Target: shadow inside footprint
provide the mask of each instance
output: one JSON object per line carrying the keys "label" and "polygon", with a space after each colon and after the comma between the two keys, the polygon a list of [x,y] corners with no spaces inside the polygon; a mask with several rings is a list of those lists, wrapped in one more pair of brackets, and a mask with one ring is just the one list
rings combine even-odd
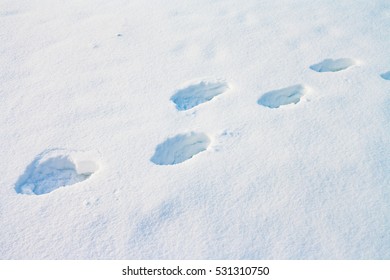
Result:
{"label": "shadow inside footprint", "polygon": [[88,179],[98,168],[96,162],[89,160],[81,160],[75,161],[68,154],[56,151],[52,151],[39,155],[26,169],[23,175],[19,179],[15,186],[16,192],[22,194],[40,195],[49,193],[61,187],[69,186]]}
{"label": "shadow inside footprint", "polygon": [[334,59],[336,60],[330,59],[326,59],[323,61],[317,64],[310,66],[310,70],[311,69],[317,72],[336,72],[344,70],[348,68],[357,64],[355,60],[350,58],[341,58],[339,59]]}
{"label": "shadow inside footprint", "polygon": [[206,134],[202,133],[191,132],[187,134],[180,134],[168,139],[162,143],[157,146],[154,154],[150,161],[158,165],[172,165],[180,163],[185,161],[191,158],[197,154],[207,149],[210,143],[210,139]]}
{"label": "shadow inside footprint", "polygon": [[295,85],[290,87],[289,87],[272,91],[266,93],[258,100],[258,104],[264,106],[271,108],[278,108],[283,105],[294,104],[298,103],[307,91],[306,87],[302,85]]}
{"label": "shadow inside footprint", "polygon": [[176,105],[177,110],[181,111],[188,110],[198,105],[209,101],[214,98],[214,97],[223,93],[229,89],[228,83],[221,81],[212,82],[210,81],[202,81],[202,82],[195,84],[189,86],[183,89],[179,90],[171,97],[171,101],[173,101]]}
{"label": "shadow inside footprint", "polygon": [[381,77],[386,80],[390,80],[390,71],[382,74],[381,73]]}

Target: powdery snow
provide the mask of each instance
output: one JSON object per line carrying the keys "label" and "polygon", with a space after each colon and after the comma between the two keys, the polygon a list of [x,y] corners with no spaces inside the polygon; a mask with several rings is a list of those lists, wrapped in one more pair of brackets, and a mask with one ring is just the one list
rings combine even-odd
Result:
{"label": "powdery snow", "polygon": [[129,1],[119,0],[51,1],[3,0],[0,7],[0,156],[0,259],[390,259],[390,85],[388,72],[390,68],[390,4],[388,0],[357,1],[283,0],[213,1],[209,0]]}

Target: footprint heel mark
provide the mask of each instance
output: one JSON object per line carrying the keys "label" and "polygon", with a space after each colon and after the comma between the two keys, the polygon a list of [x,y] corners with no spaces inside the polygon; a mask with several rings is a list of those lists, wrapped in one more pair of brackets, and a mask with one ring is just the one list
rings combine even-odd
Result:
{"label": "footprint heel mark", "polygon": [[176,105],[177,110],[182,111],[188,110],[201,104],[207,102],[211,100],[215,97],[225,92],[229,89],[229,85],[224,81],[219,80],[215,81],[202,81],[198,83],[190,85],[184,88],[179,90],[171,97],[171,101]]}
{"label": "footprint heel mark", "polygon": [[266,93],[258,100],[258,104],[264,106],[271,108],[278,108],[285,105],[298,103],[304,95],[308,92],[308,88],[303,85],[295,85],[289,87],[271,91]]}
{"label": "footprint heel mark", "polygon": [[174,165],[185,161],[190,159],[194,156],[206,150],[210,144],[210,138],[206,134],[202,133],[191,132],[186,134],[180,134],[168,139],[162,143],[157,146],[154,154],[150,161],[158,165]]}
{"label": "footprint heel mark", "polygon": [[390,80],[390,71],[387,72],[380,75],[383,79],[388,80]]}
{"label": "footprint heel mark", "polygon": [[49,193],[59,188],[69,186],[83,181],[87,179],[99,169],[97,161],[87,158],[85,153],[77,152],[69,152],[65,150],[52,150],[38,155],[34,161],[27,167],[24,173],[15,184],[15,191],[20,194],[41,195]]}
{"label": "footprint heel mark", "polygon": [[311,69],[317,72],[336,72],[344,70],[351,67],[355,65],[357,65],[357,61],[353,59],[349,58],[341,58],[339,59],[334,59],[336,60],[330,59],[326,59],[323,61],[317,64],[311,65],[310,68]]}

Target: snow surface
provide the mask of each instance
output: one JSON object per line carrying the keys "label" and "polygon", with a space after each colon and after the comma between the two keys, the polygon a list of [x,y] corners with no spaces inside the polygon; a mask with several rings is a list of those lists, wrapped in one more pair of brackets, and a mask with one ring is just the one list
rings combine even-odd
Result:
{"label": "snow surface", "polygon": [[[304,0],[227,0],[151,1],[2,0],[0,6],[0,156],[0,259],[390,259],[390,82],[386,79],[390,66],[390,2],[386,0],[352,0],[334,1]],[[310,89],[310,98],[282,106],[272,109],[258,104],[258,100],[268,92],[288,88],[293,85],[304,85]],[[342,71],[333,72],[335,67],[326,63],[331,72],[317,72],[309,67],[331,59],[335,60],[346,57],[360,63]],[[187,87],[183,105],[203,104],[182,111],[170,98]],[[230,90],[210,91],[202,82],[225,81]],[[201,135],[199,145],[192,151],[192,131]]]}

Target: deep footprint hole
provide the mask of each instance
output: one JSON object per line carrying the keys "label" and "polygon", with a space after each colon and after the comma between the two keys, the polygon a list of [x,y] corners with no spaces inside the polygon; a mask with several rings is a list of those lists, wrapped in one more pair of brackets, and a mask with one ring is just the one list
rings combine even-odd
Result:
{"label": "deep footprint hole", "polygon": [[258,100],[258,104],[266,107],[273,108],[278,108],[285,105],[298,103],[301,99],[308,91],[307,87],[300,85],[295,85],[290,87],[289,87],[272,91],[266,93]]}
{"label": "deep footprint hole", "polygon": [[196,155],[206,150],[210,143],[210,139],[206,134],[202,133],[191,132],[187,134],[180,134],[168,139],[162,143],[157,146],[154,154],[150,161],[158,165],[173,165],[178,164],[190,159]]}
{"label": "deep footprint hole", "polygon": [[338,59],[334,59],[336,60],[330,59],[326,59],[323,61],[317,64],[311,65],[310,68],[311,69],[317,72],[336,72],[340,71],[345,70],[357,64],[357,61],[353,59],[349,58],[342,58]]}
{"label": "deep footprint hole", "polygon": [[171,97],[171,101],[176,105],[177,110],[182,111],[188,110],[201,104],[207,102],[211,100],[215,97],[223,93],[229,89],[229,85],[223,81],[203,81],[197,84],[193,84],[185,88],[179,90]]}
{"label": "deep footprint hole", "polygon": [[390,80],[390,71],[382,74],[381,73],[381,77],[386,80]]}
{"label": "deep footprint hole", "polygon": [[37,195],[41,195],[49,193],[59,188],[70,186],[88,179],[91,175],[97,171],[98,167],[97,163],[92,160],[84,159],[74,160],[70,155],[59,154],[51,155],[50,153],[43,156],[38,156],[26,169],[23,175],[19,179],[15,186],[16,192],[22,194]]}

